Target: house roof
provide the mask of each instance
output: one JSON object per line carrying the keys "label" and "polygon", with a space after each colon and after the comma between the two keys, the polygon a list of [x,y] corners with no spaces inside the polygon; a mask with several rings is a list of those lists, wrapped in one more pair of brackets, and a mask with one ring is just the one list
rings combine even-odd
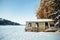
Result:
{"label": "house roof", "polygon": [[55,21],[51,19],[35,19],[37,20],[32,20],[28,21],[30,20],[26,21],[27,22],[44,22]]}

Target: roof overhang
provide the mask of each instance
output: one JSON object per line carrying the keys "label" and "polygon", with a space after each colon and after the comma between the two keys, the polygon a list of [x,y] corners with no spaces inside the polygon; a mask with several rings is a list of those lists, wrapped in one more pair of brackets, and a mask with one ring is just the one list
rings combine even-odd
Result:
{"label": "roof overhang", "polygon": [[51,19],[35,19],[37,20],[31,20],[29,21],[29,20],[25,22],[45,22],[55,21]]}

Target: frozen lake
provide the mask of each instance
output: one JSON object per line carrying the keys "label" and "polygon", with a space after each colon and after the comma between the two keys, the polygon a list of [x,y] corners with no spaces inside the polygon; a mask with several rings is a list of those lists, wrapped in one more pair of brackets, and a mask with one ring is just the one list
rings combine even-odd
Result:
{"label": "frozen lake", "polygon": [[0,26],[0,40],[60,40],[60,33],[52,32],[25,32],[24,30],[25,26]]}

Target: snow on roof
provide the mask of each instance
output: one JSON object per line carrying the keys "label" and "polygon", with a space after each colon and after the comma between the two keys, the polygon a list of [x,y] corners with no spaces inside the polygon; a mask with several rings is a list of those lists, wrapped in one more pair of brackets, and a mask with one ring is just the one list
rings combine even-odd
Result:
{"label": "snow on roof", "polygon": [[34,20],[26,21],[27,22],[44,22],[55,21],[51,19],[38,19]]}
{"label": "snow on roof", "polygon": [[53,13],[52,12],[52,16],[54,14],[57,14],[57,12]]}
{"label": "snow on roof", "polygon": [[60,16],[59,14],[56,18],[59,18]]}
{"label": "snow on roof", "polygon": [[59,21],[58,21],[55,25],[59,24]]}

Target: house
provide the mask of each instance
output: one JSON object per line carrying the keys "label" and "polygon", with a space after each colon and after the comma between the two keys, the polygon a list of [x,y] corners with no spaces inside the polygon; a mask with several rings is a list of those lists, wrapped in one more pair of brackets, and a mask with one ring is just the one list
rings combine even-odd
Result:
{"label": "house", "polygon": [[50,19],[36,19],[38,20],[34,20],[26,21],[26,25],[25,30],[27,32],[43,32],[52,31],[56,31],[55,27],[54,26],[54,20]]}

